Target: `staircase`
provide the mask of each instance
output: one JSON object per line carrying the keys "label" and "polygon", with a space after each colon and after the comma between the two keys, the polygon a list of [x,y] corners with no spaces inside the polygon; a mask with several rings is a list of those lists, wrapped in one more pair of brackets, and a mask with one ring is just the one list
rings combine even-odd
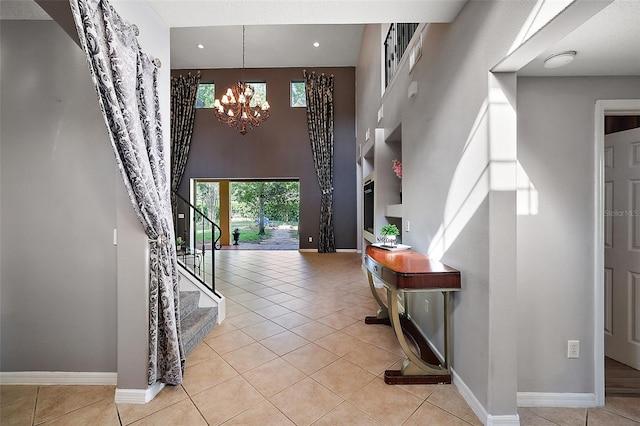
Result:
{"label": "staircase", "polygon": [[218,307],[211,307],[201,308],[198,306],[201,295],[199,291],[180,291],[180,311],[182,339],[185,354],[188,355],[196,346],[209,332],[217,324],[218,314]]}
{"label": "staircase", "polygon": [[221,248],[220,240],[222,235],[222,229],[202,212],[174,191],[175,203],[173,207],[175,236],[181,240],[182,248],[177,250],[177,262],[182,266],[195,278],[206,287],[207,291],[214,297],[219,297],[215,290],[215,251]]}
{"label": "staircase", "polygon": [[[175,235],[180,237],[182,248],[177,250],[177,258],[180,274],[180,310],[182,341],[185,352],[188,355],[219,321],[224,320],[224,297],[215,290],[215,251],[220,249],[221,228],[200,211],[178,194],[174,192],[174,201],[173,206]],[[209,307],[199,307],[200,304]]]}

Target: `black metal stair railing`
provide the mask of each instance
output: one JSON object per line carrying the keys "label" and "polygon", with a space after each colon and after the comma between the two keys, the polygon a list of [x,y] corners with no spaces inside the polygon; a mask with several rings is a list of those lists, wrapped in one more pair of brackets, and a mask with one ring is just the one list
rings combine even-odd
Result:
{"label": "black metal stair railing", "polygon": [[220,241],[222,234],[222,229],[188,201],[178,194],[174,193],[176,202],[173,207],[174,223],[178,262],[194,276],[202,282],[214,295],[215,293],[215,250],[220,250],[221,246]]}
{"label": "black metal stair railing", "polygon": [[411,40],[419,25],[418,23],[393,23],[390,27],[384,42],[385,60],[385,87],[387,87],[391,82],[399,64]]}

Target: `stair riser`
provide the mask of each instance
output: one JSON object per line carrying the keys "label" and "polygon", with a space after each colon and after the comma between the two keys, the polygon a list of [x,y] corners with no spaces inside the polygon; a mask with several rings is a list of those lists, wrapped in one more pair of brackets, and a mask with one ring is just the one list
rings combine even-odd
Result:
{"label": "stair riser", "polygon": [[180,312],[181,318],[185,318],[198,309],[198,305],[200,296],[200,292],[191,291],[187,292],[181,292],[180,303]]}
{"label": "stair riser", "polygon": [[181,323],[183,344],[184,349],[186,354],[189,354],[204,338],[216,325],[218,316],[217,312],[217,308],[199,308],[188,317],[184,318]]}

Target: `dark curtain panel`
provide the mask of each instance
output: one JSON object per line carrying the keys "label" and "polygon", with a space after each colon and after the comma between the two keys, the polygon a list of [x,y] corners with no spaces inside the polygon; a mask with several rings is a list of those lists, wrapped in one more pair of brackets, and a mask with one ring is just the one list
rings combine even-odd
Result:
{"label": "dark curtain panel", "polygon": [[[181,76],[171,79],[171,189],[173,193],[177,192],[181,182],[187,162],[192,137],[195,114],[195,105],[198,86],[200,79],[200,74],[192,75],[190,73],[185,77]],[[175,207],[176,200],[172,193],[172,204]]]}
{"label": "dark curtain panel", "polygon": [[89,66],[116,159],[133,207],[151,242],[149,263],[149,342],[148,385],[159,381],[174,385],[182,384],[182,369],[185,357],[180,334],[179,300],[177,263],[170,201],[169,176],[165,163],[164,144],[157,88],[157,70],[151,60],[141,49],[133,31],[106,0],[70,0],[72,10],[81,45],[86,54]]}
{"label": "dark curtain panel", "polygon": [[313,71],[310,75],[305,69],[303,73],[306,88],[307,116],[309,135],[318,182],[322,193],[320,219],[320,228],[318,242],[318,253],[331,253],[336,252],[333,219],[333,173],[334,139],[333,77],[322,74],[318,76]]}

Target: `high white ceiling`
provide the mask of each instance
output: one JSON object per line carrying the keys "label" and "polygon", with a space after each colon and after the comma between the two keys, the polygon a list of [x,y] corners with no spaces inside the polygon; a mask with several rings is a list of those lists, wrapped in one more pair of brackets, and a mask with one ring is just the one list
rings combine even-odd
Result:
{"label": "high white ceiling", "polygon": [[[640,76],[640,0],[616,0],[561,40],[554,44],[523,68],[518,71],[518,75],[525,76],[597,76],[601,75]],[[551,55],[566,51],[576,51],[577,53],[573,62],[561,68],[551,69],[544,68],[544,60]]]}
{"label": "high white ceiling", "polygon": [[172,28],[179,27],[243,25],[331,24],[357,24],[391,22],[451,22],[467,0],[285,0],[147,0],[165,22]]}
{"label": "high white ceiling", "polygon": [[[391,22],[451,22],[467,0],[187,0],[147,0],[171,29],[172,68],[242,68],[242,25],[246,25],[245,67],[352,66],[356,64],[364,24]],[[558,41],[518,71],[518,75],[537,76],[600,75],[640,75],[640,0],[616,0]],[[46,19],[47,16],[33,0],[0,0],[0,19]],[[565,68],[545,69],[542,62],[547,56],[566,50],[577,50],[576,59]],[[317,49],[311,45],[314,41],[321,43]],[[611,0],[578,0],[594,2]],[[198,49],[197,44],[203,44],[205,49]],[[137,0],[111,0],[115,2]],[[546,0],[550,2],[567,0]]]}
{"label": "high white ceiling", "polygon": [[[193,68],[239,68],[243,67],[242,54],[242,26],[245,25],[245,66],[249,68],[264,67],[356,66],[364,24],[391,22],[452,22],[467,0],[394,0],[390,1],[372,0],[147,0],[160,16],[171,27],[171,65],[172,69]],[[0,0],[0,17],[4,19],[46,19],[47,16],[33,0]],[[134,0],[111,0],[115,3]],[[313,42],[319,42],[319,47],[313,47]],[[199,49],[197,44],[202,44],[205,48]]]}
{"label": "high white ceiling", "polygon": [[[245,68],[272,67],[311,67],[334,66],[356,66],[364,26],[360,24],[312,24],[308,25],[258,25],[245,27]],[[213,26],[205,27],[171,28],[171,65],[173,69],[204,68],[241,68],[243,64],[242,57],[242,49],[243,35],[242,26]],[[320,47],[314,47],[313,42],[318,42]],[[199,49],[197,44],[202,44],[205,48]]]}
{"label": "high white ceiling", "polygon": [[[242,68],[242,25],[245,25],[245,66],[249,68],[264,67],[355,66],[357,62],[364,24],[390,22],[452,22],[467,0],[396,0],[392,1],[366,0],[283,0],[273,1],[257,0],[213,1],[149,0],[152,6],[171,28],[171,68]],[[313,42],[318,42],[320,47],[314,47]],[[199,49],[197,44],[202,44],[205,48]]]}

